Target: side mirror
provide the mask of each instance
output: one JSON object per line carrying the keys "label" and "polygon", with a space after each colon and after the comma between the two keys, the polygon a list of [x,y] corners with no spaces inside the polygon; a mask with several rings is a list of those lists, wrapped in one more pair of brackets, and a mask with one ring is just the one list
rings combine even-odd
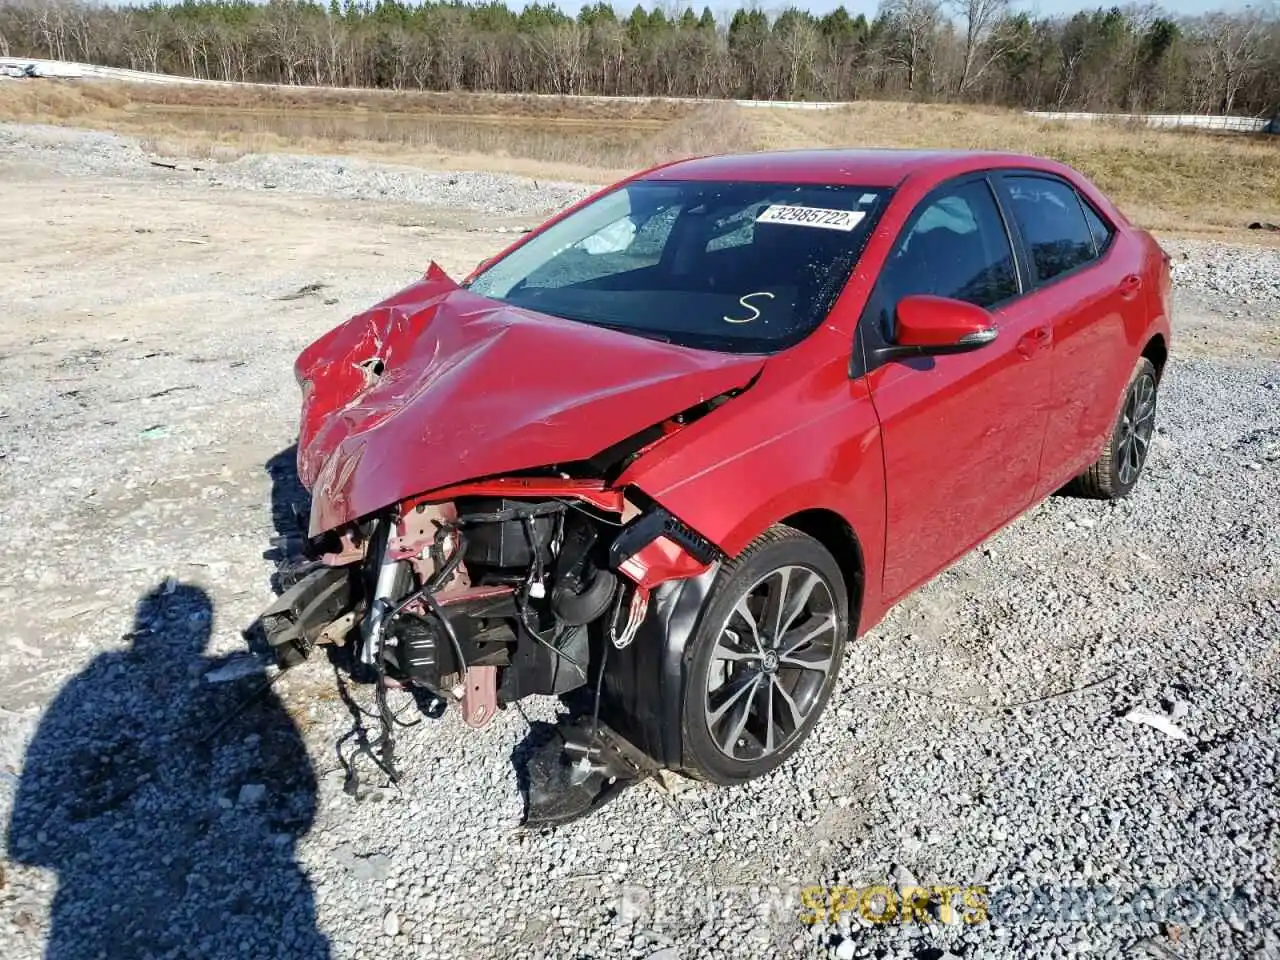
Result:
{"label": "side mirror", "polygon": [[895,342],[874,349],[869,358],[872,362],[884,362],[896,359],[964,353],[980,348],[994,341],[999,334],[990,313],[982,308],[964,301],[927,295],[914,295],[903,298],[898,304],[895,314]]}

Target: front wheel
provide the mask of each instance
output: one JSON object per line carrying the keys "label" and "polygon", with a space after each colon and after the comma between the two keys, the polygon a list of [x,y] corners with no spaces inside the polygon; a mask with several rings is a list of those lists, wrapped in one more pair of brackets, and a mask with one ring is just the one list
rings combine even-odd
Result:
{"label": "front wheel", "polygon": [[1120,414],[1099,460],[1068,484],[1067,492],[1080,496],[1096,499],[1117,499],[1127,496],[1135,486],[1145,465],[1155,426],[1157,391],[1156,370],[1146,357],[1138,359],[1125,393]]}
{"label": "front wheel", "polygon": [[722,568],[708,604],[687,650],[682,713],[685,773],[721,784],[740,783],[771,771],[795,751],[812,730],[835,685],[849,628],[847,587],[832,555],[812,537],[780,525],[769,530]]}

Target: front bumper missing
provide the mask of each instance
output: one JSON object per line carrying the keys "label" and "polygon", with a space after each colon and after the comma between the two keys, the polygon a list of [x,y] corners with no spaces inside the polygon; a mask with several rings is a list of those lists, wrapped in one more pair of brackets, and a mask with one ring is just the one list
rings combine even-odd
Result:
{"label": "front bumper missing", "polygon": [[[596,811],[629,787],[658,773],[656,762],[614,730],[602,723],[593,724],[590,717],[582,717],[553,727],[549,737],[529,755],[524,771],[526,795],[525,828],[538,829],[565,824]],[[358,568],[325,568],[313,571],[284,593],[260,616],[257,624],[283,667],[301,661],[317,643],[344,643],[347,634],[356,631],[360,616]]]}
{"label": "front bumper missing", "polygon": [[[623,634],[601,638],[608,654],[595,681],[597,701],[589,717],[569,717],[526,744],[520,779],[526,802],[523,826],[535,830],[568,823],[596,811],[629,787],[658,773],[663,767],[679,768],[681,757],[679,704],[684,680],[683,654],[720,566],[713,547],[659,508],[628,526],[611,550],[612,565],[635,584],[631,616]],[[380,523],[368,540],[361,563],[312,568],[260,615],[256,625],[284,668],[303,660],[317,644],[356,642],[355,663],[381,668],[384,645],[390,645],[395,669],[407,672],[427,651],[414,646],[386,619],[396,608],[399,582],[409,563],[394,554],[387,543],[392,529]],[[458,660],[471,663],[466,683],[443,695],[439,681],[410,676],[409,681],[446,699],[460,699],[467,723],[478,726],[492,717],[500,690],[506,690],[505,700],[519,700],[527,691],[513,680],[510,691],[496,683],[502,666],[513,679],[522,676],[518,663],[493,658],[492,629],[454,641]],[[385,717],[384,677],[379,669],[379,713]],[[513,611],[495,609],[480,622],[514,616]],[[390,719],[385,719],[381,742],[390,745]],[[457,643],[481,646],[465,656]],[[471,697],[472,679],[485,698]],[[441,650],[430,661],[438,665],[446,651]],[[388,750],[383,771],[393,771]],[[508,630],[504,644],[515,639]]]}

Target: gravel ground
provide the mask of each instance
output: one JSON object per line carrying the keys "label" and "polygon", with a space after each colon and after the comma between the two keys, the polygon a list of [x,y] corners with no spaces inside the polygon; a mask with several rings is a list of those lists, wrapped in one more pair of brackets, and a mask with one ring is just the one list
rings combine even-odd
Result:
{"label": "gravel ground", "polygon": [[1166,240],[1165,245],[1174,258],[1173,271],[1175,281],[1186,295],[1201,299],[1222,298],[1231,303],[1227,311],[1250,307],[1273,308],[1280,302],[1280,271],[1275,270],[1274,254],[1269,258],[1250,250],[1202,241],[1178,238]]}
{"label": "gravel ground", "polygon": [[111,177],[166,176],[166,167],[150,169],[153,161],[178,163],[184,170],[168,177],[188,184],[255,191],[277,191],[355,200],[395,200],[448,209],[464,209],[502,216],[527,217],[565,206],[590,192],[585,185],[542,181],[485,173],[439,173],[352,158],[277,154],[249,154],[229,163],[185,159],[177,160],[147,153],[135,138],[106,133],[42,125],[0,123],[0,156],[26,160],[38,159],[43,166],[69,176]]}
{"label": "gravel ground", "polygon": [[[898,607],[851,651],[837,695],[814,736],[782,770],[738,789],[644,784],[584,822],[544,833],[521,832],[517,768],[537,722],[554,718],[556,703],[540,699],[471,734],[452,712],[399,731],[400,786],[382,786],[369,767],[359,796],[346,795],[334,747],[371,696],[317,657],[262,691],[272,672],[247,653],[240,631],[271,597],[271,538],[294,497],[287,462],[298,402],[288,366],[308,339],[411,278],[431,256],[458,273],[503,244],[494,235],[569,199],[522,180],[458,173],[441,179],[344,161],[343,183],[316,197],[326,160],[252,159],[199,176],[140,165],[136,148],[118,137],[0,126],[0,523],[0,816],[7,825],[0,883],[0,953],[14,960],[36,957],[688,957],[1280,957],[1278,751],[1280,716],[1280,251],[1173,240],[1180,307],[1153,460],[1135,495],[1117,505],[1056,499],[1039,506]],[[816,916],[878,885],[895,905],[909,888],[956,887],[955,908],[872,922],[855,910]],[[1157,726],[1123,719],[1147,710]]]}

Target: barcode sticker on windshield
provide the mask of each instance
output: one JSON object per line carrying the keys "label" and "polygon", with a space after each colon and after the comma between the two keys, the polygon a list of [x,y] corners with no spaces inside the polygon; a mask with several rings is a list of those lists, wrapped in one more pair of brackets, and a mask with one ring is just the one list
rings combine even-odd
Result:
{"label": "barcode sticker on windshield", "polygon": [[851,232],[866,215],[864,211],[854,211],[784,205],[770,205],[757,218],[758,223],[789,224]]}

